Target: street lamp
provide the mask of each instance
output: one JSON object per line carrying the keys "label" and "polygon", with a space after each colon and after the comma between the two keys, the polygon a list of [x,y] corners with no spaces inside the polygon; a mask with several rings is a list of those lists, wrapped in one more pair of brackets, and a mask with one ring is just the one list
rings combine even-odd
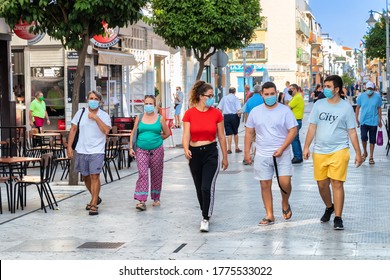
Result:
{"label": "street lamp", "polygon": [[389,15],[388,0],[386,0],[386,9],[383,14],[372,10],[370,12],[370,16],[368,20],[366,22],[370,27],[374,27],[377,22],[374,17],[372,13],[376,13],[380,15],[385,18],[386,38],[386,77],[387,95],[387,100],[389,100],[390,84],[389,78],[390,70],[390,51],[389,30]]}

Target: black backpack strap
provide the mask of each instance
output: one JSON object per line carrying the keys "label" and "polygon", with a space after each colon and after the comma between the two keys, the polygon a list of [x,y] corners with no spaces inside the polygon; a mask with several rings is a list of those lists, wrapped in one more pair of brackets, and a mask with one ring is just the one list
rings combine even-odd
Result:
{"label": "black backpack strap", "polygon": [[280,189],[283,193],[287,194],[287,192],[282,188],[280,184],[278,170],[276,157],[274,155],[273,157],[273,161],[276,175],[277,179],[278,185]]}

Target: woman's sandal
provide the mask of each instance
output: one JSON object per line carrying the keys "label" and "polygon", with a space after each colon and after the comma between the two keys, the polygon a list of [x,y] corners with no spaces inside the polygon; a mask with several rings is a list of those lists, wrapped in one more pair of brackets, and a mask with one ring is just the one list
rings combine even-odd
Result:
{"label": "woman's sandal", "polygon": [[[87,204],[85,210],[89,211],[92,205],[91,204]],[[102,200],[99,196],[98,199],[97,205],[101,204]]]}
{"label": "woman's sandal", "polygon": [[156,202],[155,200],[152,204],[152,206],[157,207],[155,206],[160,206],[160,202],[158,199]]}
{"label": "woman's sandal", "polygon": [[136,204],[136,209],[141,211],[145,211],[146,209],[146,204],[143,202],[139,202],[141,203]]}
{"label": "woman's sandal", "polygon": [[373,158],[370,158],[369,160],[369,164],[375,164],[375,162]]}
{"label": "woman's sandal", "polygon": [[100,214],[98,212],[98,207],[95,205],[90,205],[89,215],[96,215]]}
{"label": "woman's sandal", "polygon": [[274,224],[274,220],[273,220],[267,218],[263,218],[259,223],[258,225],[261,226],[266,226]]}
{"label": "woman's sandal", "polygon": [[284,210],[282,209],[283,216],[285,220],[287,220],[291,219],[292,215],[292,211],[290,206],[289,204],[287,210]]}

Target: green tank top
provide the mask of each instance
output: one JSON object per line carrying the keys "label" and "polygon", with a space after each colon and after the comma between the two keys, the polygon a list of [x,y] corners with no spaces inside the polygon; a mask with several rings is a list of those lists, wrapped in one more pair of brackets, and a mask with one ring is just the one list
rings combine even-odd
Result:
{"label": "green tank top", "polygon": [[141,119],[138,125],[137,146],[142,149],[145,150],[151,150],[155,149],[159,147],[163,144],[163,140],[161,136],[162,126],[160,120],[161,116],[159,115],[157,120],[155,123],[151,124],[146,124],[142,122],[142,120]]}

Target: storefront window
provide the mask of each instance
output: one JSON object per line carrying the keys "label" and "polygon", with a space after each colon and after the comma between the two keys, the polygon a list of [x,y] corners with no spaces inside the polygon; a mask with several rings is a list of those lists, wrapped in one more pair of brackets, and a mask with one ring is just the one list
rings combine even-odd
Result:
{"label": "storefront window", "polygon": [[35,99],[35,93],[40,90],[44,95],[47,111],[49,116],[64,118],[65,114],[64,86],[64,67],[32,67],[31,70],[31,100]]}

